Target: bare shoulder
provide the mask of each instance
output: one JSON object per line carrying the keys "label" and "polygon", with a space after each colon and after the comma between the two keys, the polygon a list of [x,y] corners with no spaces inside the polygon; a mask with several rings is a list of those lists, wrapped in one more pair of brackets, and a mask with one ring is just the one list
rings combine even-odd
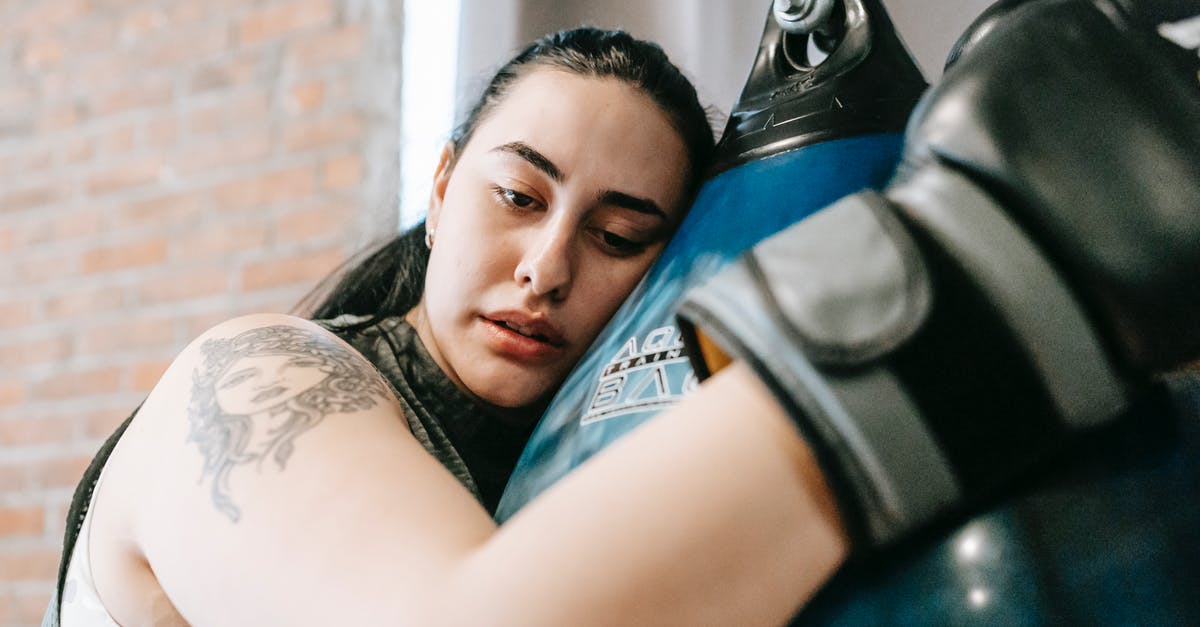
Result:
{"label": "bare shoulder", "polygon": [[[208,505],[228,522],[237,523],[243,515],[237,488],[252,483],[252,475],[276,475],[286,471],[305,439],[329,421],[346,421],[368,412],[386,415],[385,425],[405,423],[393,419],[400,411],[387,383],[368,360],[328,330],[307,320],[280,314],[253,314],[227,320],[202,333],[179,354],[147,398],[109,461],[106,473],[128,493],[157,497],[129,510],[130,520],[150,515],[200,486],[207,494]],[[112,491],[101,486],[99,499]]]}
{"label": "bare shoulder", "polygon": [[369,361],[335,335],[310,321],[279,314],[254,314],[228,320],[206,331],[183,351],[145,403],[146,421],[169,421],[177,430],[186,425],[183,447],[199,454],[202,482],[211,482],[212,503],[223,515],[236,522],[241,513],[228,487],[239,468],[285,471],[300,438],[329,419],[392,406],[395,402],[388,386]]}
{"label": "bare shoulder", "polygon": [[[95,564],[114,581],[129,580],[119,574],[143,564],[188,620],[226,625],[231,616],[259,616],[259,624],[277,622],[255,613],[267,607],[280,607],[297,586],[312,585],[330,559],[324,547],[343,546],[366,552],[372,547],[356,545],[343,537],[356,526],[364,529],[353,538],[379,537],[385,527],[398,513],[380,504],[404,496],[408,502],[390,507],[407,509],[415,499],[429,498],[431,487],[457,491],[453,479],[435,478],[446,473],[412,436],[391,388],[369,361],[335,335],[310,321],[278,314],[254,314],[221,322],[194,340],[177,357],[146,400],[110,459],[103,484],[97,488],[96,529],[112,541],[94,543]],[[113,584],[97,586],[105,601],[139,593]],[[280,595],[277,605],[254,595]],[[434,479],[414,483],[412,476],[433,475]],[[111,548],[111,560],[98,555]]]}

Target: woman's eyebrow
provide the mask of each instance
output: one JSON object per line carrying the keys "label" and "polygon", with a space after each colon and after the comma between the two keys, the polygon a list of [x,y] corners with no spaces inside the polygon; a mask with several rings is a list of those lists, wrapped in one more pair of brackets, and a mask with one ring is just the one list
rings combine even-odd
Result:
{"label": "woman's eyebrow", "polygon": [[546,157],[531,146],[521,141],[514,141],[492,148],[492,152],[504,152],[513,154],[525,160],[557,182],[562,182],[563,175],[560,169]]}
{"label": "woman's eyebrow", "polygon": [[667,215],[653,200],[640,198],[618,191],[608,190],[601,194],[601,202],[628,209],[641,213],[651,215],[655,215],[665,220],[669,219]]}
{"label": "woman's eyebrow", "polygon": [[[564,176],[561,170],[550,160],[527,143],[519,141],[513,141],[493,148],[491,152],[500,152],[513,154],[523,159],[557,182],[562,182]],[[613,190],[608,190],[601,194],[600,198],[601,202],[628,209],[645,214],[657,216],[665,220],[669,219],[666,212],[650,199],[636,197],[626,193]]]}

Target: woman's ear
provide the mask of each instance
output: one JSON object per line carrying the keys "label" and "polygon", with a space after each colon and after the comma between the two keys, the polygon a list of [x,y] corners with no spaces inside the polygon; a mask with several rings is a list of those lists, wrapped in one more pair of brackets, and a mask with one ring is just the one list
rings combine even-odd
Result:
{"label": "woman's ear", "polygon": [[426,222],[427,231],[432,232],[436,230],[438,220],[453,166],[455,147],[454,142],[450,141],[444,146],[435,172]]}

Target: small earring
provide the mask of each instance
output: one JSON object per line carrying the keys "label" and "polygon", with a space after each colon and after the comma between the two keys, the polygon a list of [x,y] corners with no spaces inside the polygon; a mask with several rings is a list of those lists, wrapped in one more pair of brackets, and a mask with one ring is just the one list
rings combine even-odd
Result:
{"label": "small earring", "polygon": [[430,230],[426,230],[424,237],[424,243],[427,249],[432,249],[433,241],[433,232]]}

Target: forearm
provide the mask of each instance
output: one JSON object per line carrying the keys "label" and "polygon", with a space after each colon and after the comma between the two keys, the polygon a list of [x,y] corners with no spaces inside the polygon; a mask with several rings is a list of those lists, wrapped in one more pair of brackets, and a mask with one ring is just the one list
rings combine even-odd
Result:
{"label": "forearm", "polygon": [[811,596],[844,559],[848,549],[830,498],[811,453],[769,393],[745,367],[735,366],[712,380],[683,404],[633,433],[585,465],[523,510],[467,558],[453,577],[446,606],[463,610],[462,623],[514,624],[780,624]]}

